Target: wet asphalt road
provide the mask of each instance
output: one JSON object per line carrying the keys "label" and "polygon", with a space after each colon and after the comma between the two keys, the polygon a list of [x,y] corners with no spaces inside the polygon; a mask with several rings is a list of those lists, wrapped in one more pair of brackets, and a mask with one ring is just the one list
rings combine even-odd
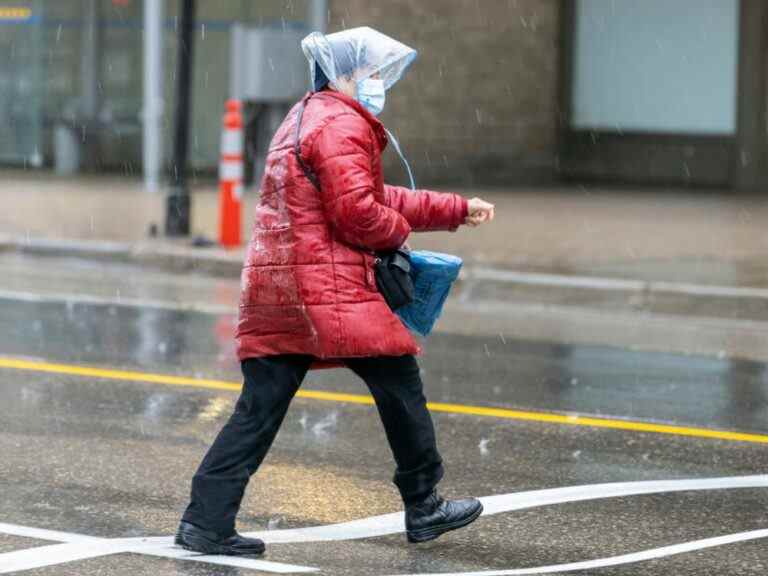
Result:
{"label": "wet asphalt road", "polygon": [[[0,523],[111,538],[170,535],[174,530],[196,465],[235,403],[236,392],[0,368]],[[232,316],[225,313],[237,292],[237,282],[191,275],[180,276],[122,266],[3,256],[0,262],[0,356],[55,363],[238,381],[238,368],[232,357]],[[439,332],[430,338],[422,364],[430,401],[588,415],[768,434],[766,365],[751,362],[624,351],[612,348],[523,342],[479,329],[474,333]],[[270,544],[266,560],[315,567],[329,574],[418,574],[504,570],[598,559],[768,527],[768,488],[741,488],[654,494],[564,503],[485,516],[471,527],[422,546],[408,545],[402,533],[350,541]],[[595,428],[452,413],[434,413],[439,443],[446,465],[444,494],[485,496],[596,483],[741,476],[764,473],[768,468],[765,444]],[[240,518],[241,531],[319,526],[399,511],[400,505],[391,482],[392,461],[373,406],[296,398],[268,460],[251,483]],[[615,567],[588,569],[578,573],[607,575],[764,574],[768,565],[768,542],[759,539]],[[256,574],[254,570],[123,553],[34,569],[27,574]],[[311,373],[303,388],[363,394],[365,386],[344,370]],[[53,542],[0,533],[0,554]]]}

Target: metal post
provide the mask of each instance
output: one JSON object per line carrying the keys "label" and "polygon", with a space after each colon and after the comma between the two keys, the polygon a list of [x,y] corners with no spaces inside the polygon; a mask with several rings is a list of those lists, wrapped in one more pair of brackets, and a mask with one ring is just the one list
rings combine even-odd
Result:
{"label": "metal post", "polygon": [[144,0],[144,37],[143,58],[144,62],[143,111],[143,165],[145,189],[154,192],[159,189],[159,175],[163,160],[163,149],[161,123],[164,112],[163,87],[163,51],[162,42],[163,20],[164,16],[163,11],[164,0]]}
{"label": "metal post", "polygon": [[328,4],[327,0],[311,0],[309,10],[308,20],[309,28],[313,31],[318,31],[325,34],[327,28],[328,12]]}
{"label": "metal post", "polygon": [[188,153],[192,79],[193,33],[195,22],[195,0],[181,0],[181,18],[178,30],[177,73],[174,152],[171,170],[172,188],[167,198],[165,230],[167,236],[185,236],[189,234],[191,202],[187,187],[186,176]]}
{"label": "metal post", "polygon": [[765,31],[768,24],[768,9],[763,0],[742,0],[740,6],[738,96],[737,115],[737,132],[735,142],[736,151],[733,162],[733,184],[736,189],[746,191],[762,191],[767,180],[766,169],[768,162],[768,149],[765,136],[767,116],[766,111],[766,50],[768,46],[768,36]]}
{"label": "metal post", "polygon": [[96,0],[87,0],[84,4],[84,11],[81,44],[80,78],[81,84],[80,115],[87,120],[94,120],[97,114],[99,97],[98,90],[99,55],[99,40],[98,5]]}

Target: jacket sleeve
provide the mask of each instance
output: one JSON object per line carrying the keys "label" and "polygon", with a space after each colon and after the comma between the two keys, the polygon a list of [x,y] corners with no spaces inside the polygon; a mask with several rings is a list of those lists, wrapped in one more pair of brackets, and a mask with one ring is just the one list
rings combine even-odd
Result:
{"label": "jacket sleeve", "polygon": [[468,214],[468,201],[458,194],[448,193],[442,193],[426,190],[412,190],[402,187],[385,185],[386,204],[404,216],[414,231],[421,231],[456,230],[464,221]]}
{"label": "jacket sleeve", "polygon": [[384,250],[397,248],[404,244],[411,230],[406,218],[397,211],[376,201],[374,197],[375,183],[372,172],[373,133],[365,119],[351,114],[335,118],[319,132],[312,143],[309,162],[319,181],[320,192],[326,217],[340,240],[349,244],[373,250]]}

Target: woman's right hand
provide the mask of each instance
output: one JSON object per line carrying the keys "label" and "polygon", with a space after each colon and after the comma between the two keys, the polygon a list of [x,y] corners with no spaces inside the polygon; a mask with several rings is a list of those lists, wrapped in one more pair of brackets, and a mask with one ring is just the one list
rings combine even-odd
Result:
{"label": "woman's right hand", "polygon": [[485,222],[489,222],[493,220],[495,215],[495,206],[477,197],[468,200],[468,215],[465,220],[465,224],[472,227],[475,227]]}

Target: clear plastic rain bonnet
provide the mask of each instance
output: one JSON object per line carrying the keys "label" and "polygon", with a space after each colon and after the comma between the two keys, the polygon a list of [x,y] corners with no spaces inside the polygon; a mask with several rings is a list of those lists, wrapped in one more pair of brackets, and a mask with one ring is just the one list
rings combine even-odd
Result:
{"label": "clear plastic rain bonnet", "polygon": [[302,49],[309,62],[311,85],[317,89],[327,81],[334,84],[339,77],[350,77],[353,81],[358,82],[378,73],[387,90],[399,80],[407,68],[416,57],[417,51],[369,27],[359,27],[325,35],[319,32],[311,32],[301,43]]}

